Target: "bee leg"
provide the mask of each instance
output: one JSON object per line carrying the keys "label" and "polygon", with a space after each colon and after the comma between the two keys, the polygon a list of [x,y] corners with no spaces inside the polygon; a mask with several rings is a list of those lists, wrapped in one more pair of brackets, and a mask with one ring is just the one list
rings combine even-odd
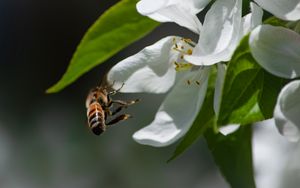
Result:
{"label": "bee leg", "polygon": [[105,106],[109,108],[111,107],[113,103],[109,95],[107,95],[108,102]]}
{"label": "bee leg", "polygon": [[105,111],[105,120],[106,120],[108,116],[112,116],[112,112],[108,109],[103,110]]}
{"label": "bee leg", "polygon": [[113,103],[120,104],[118,105],[128,106],[136,103],[140,101],[139,99],[135,99],[137,100],[128,101],[114,100],[110,101]]}
{"label": "bee leg", "polygon": [[119,116],[107,123],[106,124],[106,125],[110,125],[118,123],[119,121],[128,120],[126,119],[133,117],[131,115],[127,114],[123,114]]}
{"label": "bee leg", "polygon": [[133,104],[139,101],[137,98],[137,100],[125,102],[126,101],[112,101],[110,105],[111,107],[112,103],[116,103],[120,105],[119,107],[112,112],[110,110],[110,114],[108,114],[112,116],[114,115],[121,111],[123,108],[127,108],[128,106]]}
{"label": "bee leg", "polygon": [[122,110],[122,109],[128,107],[123,105],[119,107],[112,112],[111,113],[112,116],[116,114]]}

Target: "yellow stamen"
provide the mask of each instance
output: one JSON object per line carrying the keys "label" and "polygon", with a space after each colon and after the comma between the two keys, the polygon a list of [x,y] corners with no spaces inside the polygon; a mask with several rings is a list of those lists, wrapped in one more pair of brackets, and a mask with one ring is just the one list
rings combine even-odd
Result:
{"label": "yellow stamen", "polygon": [[178,71],[180,71],[189,70],[193,65],[189,63],[180,63],[174,62],[175,66],[175,70]]}
{"label": "yellow stamen", "polygon": [[184,54],[186,54],[188,53],[175,47],[172,49],[174,50]]}
{"label": "yellow stamen", "polygon": [[192,47],[195,47],[196,45],[192,40],[187,38],[183,38],[182,40],[186,43]]}

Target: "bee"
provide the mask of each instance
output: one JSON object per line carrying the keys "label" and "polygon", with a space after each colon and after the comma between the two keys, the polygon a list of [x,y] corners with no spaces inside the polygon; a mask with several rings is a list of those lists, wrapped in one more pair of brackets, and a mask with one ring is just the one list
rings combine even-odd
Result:
{"label": "bee", "polygon": [[[114,83],[111,85],[105,84],[101,84],[101,85],[92,89],[89,93],[86,100],[87,116],[88,121],[88,125],[91,130],[95,135],[99,135],[106,130],[108,126],[118,123],[119,121],[126,120],[132,116],[128,114],[123,114],[119,115],[107,123],[107,118],[115,115],[121,111],[122,109],[126,108],[130,105],[134,104],[140,100],[138,99],[130,101],[114,100],[111,99],[111,96],[119,92],[124,85],[124,82],[119,89],[116,90],[111,87]],[[119,107],[113,110],[112,109],[113,104],[119,105]]]}

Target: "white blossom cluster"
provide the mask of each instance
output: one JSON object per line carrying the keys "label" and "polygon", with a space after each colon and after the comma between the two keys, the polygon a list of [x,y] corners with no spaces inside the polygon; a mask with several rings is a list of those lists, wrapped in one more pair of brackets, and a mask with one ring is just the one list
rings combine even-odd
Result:
{"label": "white blossom cluster", "polygon": [[[253,57],[265,70],[277,76],[290,79],[299,78],[300,70],[300,37],[299,33],[300,29],[300,4],[300,0],[256,0],[250,3],[251,13],[242,17],[242,0],[218,0],[214,1],[207,13],[202,24],[197,16],[210,2],[210,0],[142,0],[137,3],[137,11],[141,14],[160,22],[174,22],[181,26],[186,28],[199,35],[199,41],[192,41],[182,36],[168,36],[145,48],[136,54],[120,62],[112,68],[108,74],[108,80],[115,83],[114,87],[118,88],[122,83],[126,83],[120,92],[131,92],[168,93],[161,105],[152,123],[136,132],[132,137],[139,143],[159,147],[170,145],[183,136],[190,128],[200,110],[205,98],[212,66],[217,66],[217,77],[215,85],[214,104],[215,113],[218,114],[220,103],[220,98],[226,70],[226,65],[222,63],[230,60],[241,39],[251,32],[249,39],[249,44]],[[300,80],[294,80],[286,85],[282,90],[278,98],[274,113],[274,118],[279,131],[289,139],[295,141],[299,139],[300,113]],[[281,27],[262,24],[263,9],[281,19],[292,22],[294,30]]]}

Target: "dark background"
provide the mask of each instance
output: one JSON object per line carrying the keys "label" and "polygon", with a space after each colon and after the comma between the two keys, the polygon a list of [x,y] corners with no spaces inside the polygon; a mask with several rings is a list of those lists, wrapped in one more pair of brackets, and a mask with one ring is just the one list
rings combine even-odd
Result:
{"label": "dark background", "polygon": [[67,68],[69,61],[81,38],[89,27],[103,12],[117,1],[107,0],[103,1],[99,0],[82,1],[78,0],[51,1],[39,0],[0,0],[0,51],[1,55],[0,84],[0,188],[50,188],[103,187],[116,188],[121,187],[128,188],[143,187],[147,188],[184,187],[222,188],[227,186],[214,165],[205,142],[201,139],[179,158],[169,164],[165,163],[176,147],[176,144],[165,148],[154,148],[137,144],[131,137],[134,132],[151,122],[157,109],[164,96],[146,94],[140,95],[128,94],[115,96],[122,99],[130,99],[141,98],[142,102],[127,110],[135,117],[126,122],[118,124],[99,137],[93,135],[86,127],[86,110],[84,105],[86,96],[90,88],[98,84],[103,74],[115,63],[137,52],[144,47],[167,35],[180,35],[186,37],[196,37],[187,31],[174,24],[165,24],[159,27],[147,37],[131,45],[103,64],[97,67],[58,94],[45,94],[45,90],[58,81]]}

